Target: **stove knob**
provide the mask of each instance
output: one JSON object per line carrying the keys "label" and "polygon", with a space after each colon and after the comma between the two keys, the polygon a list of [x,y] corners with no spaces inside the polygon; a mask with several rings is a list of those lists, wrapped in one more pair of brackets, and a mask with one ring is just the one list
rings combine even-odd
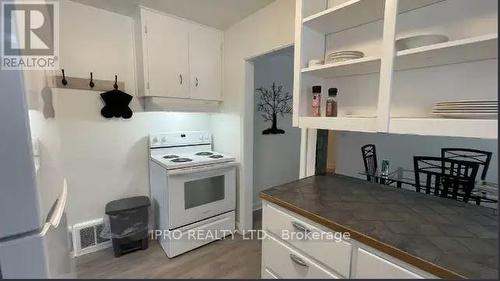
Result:
{"label": "stove knob", "polygon": [[163,137],[161,140],[162,143],[165,143],[167,141],[166,137]]}
{"label": "stove knob", "polygon": [[155,144],[159,141],[158,140],[156,137],[152,139],[152,143]]}
{"label": "stove knob", "polygon": [[199,139],[202,141],[203,141],[203,135],[202,137],[201,135]]}

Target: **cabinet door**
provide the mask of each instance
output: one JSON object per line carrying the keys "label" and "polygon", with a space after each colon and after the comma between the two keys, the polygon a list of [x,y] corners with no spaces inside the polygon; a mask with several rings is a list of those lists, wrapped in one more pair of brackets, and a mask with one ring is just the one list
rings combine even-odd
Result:
{"label": "cabinet door", "polygon": [[148,72],[148,78],[146,82],[149,83],[149,96],[156,96],[182,98],[189,98],[189,57],[188,53],[189,47],[189,30],[190,26],[187,22],[152,12],[147,11],[144,13],[146,24],[146,40]]}
{"label": "cabinet door", "polygon": [[309,279],[313,278],[316,279],[337,279],[341,278],[328,269],[318,263],[310,257],[300,252],[281,241],[275,238],[271,234],[262,241],[262,252],[263,266],[270,269],[280,277],[287,279],[291,278],[296,279],[300,279],[304,278]]}
{"label": "cabinet door", "polygon": [[222,32],[200,26],[195,26],[190,34],[190,63],[191,85],[191,90],[190,94],[192,99],[213,100],[221,100],[222,65]]}
{"label": "cabinet door", "polygon": [[357,261],[355,271],[355,278],[370,279],[422,279],[423,277],[402,267],[380,257],[376,255],[366,251],[362,249],[358,249],[357,257]]}

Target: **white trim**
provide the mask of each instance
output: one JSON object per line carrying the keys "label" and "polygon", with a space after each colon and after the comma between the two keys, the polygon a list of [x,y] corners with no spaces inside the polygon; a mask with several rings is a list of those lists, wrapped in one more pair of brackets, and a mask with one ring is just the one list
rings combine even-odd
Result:
{"label": "white trim", "polygon": [[315,129],[308,129],[307,132],[307,147],[306,168],[306,172],[305,176],[307,177],[315,175],[316,154],[317,134],[317,130]]}
{"label": "white trim", "polygon": [[[240,205],[238,215],[237,230],[248,230],[253,228],[252,211],[254,207],[253,196],[254,189],[253,182],[253,160],[254,112],[254,95],[255,97],[254,80],[255,75],[253,61],[258,57],[270,54],[294,46],[294,44],[285,44],[257,55],[250,56],[245,59],[245,89],[241,122],[241,157],[240,182],[239,189],[244,191],[238,193]],[[251,206],[249,208],[245,206]]]}
{"label": "white trim", "polygon": [[261,53],[248,56],[244,59],[247,61],[252,61],[262,56],[271,54],[282,50],[290,47],[294,47],[294,43],[289,43],[291,44],[286,44],[280,45],[267,51]]}
{"label": "white trim", "polygon": [[307,155],[308,157],[307,150],[307,139],[308,129],[306,128],[301,128],[301,136],[300,155],[300,166],[299,177],[300,179],[305,178],[307,174],[306,170]]}
{"label": "white trim", "polygon": [[380,79],[379,86],[379,94],[377,110],[377,131],[382,132],[389,132],[389,127],[391,104],[391,97],[394,69],[394,60],[396,52],[395,47],[396,28],[398,0],[387,0],[385,4],[385,9],[383,33],[382,54],[380,72],[380,77],[385,77],[384,79]]}

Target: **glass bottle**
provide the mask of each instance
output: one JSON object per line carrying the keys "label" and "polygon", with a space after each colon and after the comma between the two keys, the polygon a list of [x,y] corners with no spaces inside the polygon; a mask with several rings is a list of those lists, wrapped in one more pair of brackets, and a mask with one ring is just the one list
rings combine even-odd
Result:
{"label": "glass bottle", "polygon": [[337,117],[337,103],[336,99],[337,93],[338,92],[337,88],[332,88],[328,89],[328,97],[326,103],[326,116],[329,117]]}
{"label": "glass bottle", "polygon": [[320,112],[321,96],[321,86],[313,86],[312,89],[313,96],[312,97],[312,116],[315,117],[319,117],[321,116]]}

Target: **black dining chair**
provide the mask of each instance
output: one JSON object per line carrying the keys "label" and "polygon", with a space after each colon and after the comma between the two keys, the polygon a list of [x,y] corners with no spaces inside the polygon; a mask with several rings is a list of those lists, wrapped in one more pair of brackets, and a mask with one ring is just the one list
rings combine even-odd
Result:
{"label": "black dining chair", "polygon": [[484,151],[475,149],[461,148],[441,148],[441,156],[442,158],[475,162],[479,164],[480,174],[480,179],[485,182],[486,178],[492,156],[492,152]]}
{"label": "black dining chair", "polygon": [[[479,167],[478,173],[481,181],[485,181],[489,167],[492,156],[492,152],[479,150],[475,149],[461,148],[441,148],[441,158],[469,161],[473,162],[478,163]],[[479,195],[476,199],[476,204],[480,205],[481,201],[481,197]]]}
{"label": "black dining chair", "polygon": [[460,200],[466,202],[470,199],[472,190],[473,190],[476,176],[479,168],[479,164],[469,161],[458,160],[442,158],[443,157],[415,156],[414,159],[415,183],[416,191],[419,192],[423,189],[428,194],[432,193],[433,195]]}
{"label": "black dining chair", "polygon": [[364,164],[366,176],[368,181],[369,181],[377,182],[377,178],[378,177],[372,176],[376,174],[378,167],[377,161],[376,148],[374,144],[368,144],[361,147],[362,156]]}

